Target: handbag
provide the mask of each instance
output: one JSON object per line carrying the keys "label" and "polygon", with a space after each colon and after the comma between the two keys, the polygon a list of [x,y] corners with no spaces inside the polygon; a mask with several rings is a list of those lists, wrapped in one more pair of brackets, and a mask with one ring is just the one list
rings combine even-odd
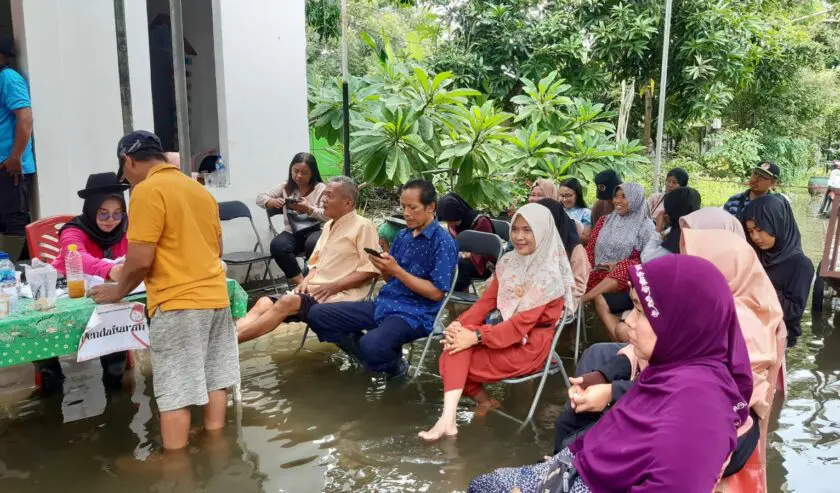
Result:
{"label": "handbag", "polygon": [[291,232],[296,235],[299,234],[303,234],[313,232],[320,229],[321,225],[320,221],[309,216],[292,210],[286,209],[286,217],[289,222]]}

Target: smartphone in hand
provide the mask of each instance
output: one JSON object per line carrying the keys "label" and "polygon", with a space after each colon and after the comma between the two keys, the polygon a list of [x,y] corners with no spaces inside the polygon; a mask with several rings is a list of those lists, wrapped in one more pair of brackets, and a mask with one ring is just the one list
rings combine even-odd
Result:
{"label": "smartphone in hand", "polygon": [[607,272],[610,271],[610,267],[609,265],[599,264],[595,266],[595,270],[598,271],[603,271]]}
{"label": "smartphone in hand", "polygon": [[364,248],[364,251],[370,255],[374,256],[378,258],[382,258],[382,252],[380,252],[374,249],[368,248]]}

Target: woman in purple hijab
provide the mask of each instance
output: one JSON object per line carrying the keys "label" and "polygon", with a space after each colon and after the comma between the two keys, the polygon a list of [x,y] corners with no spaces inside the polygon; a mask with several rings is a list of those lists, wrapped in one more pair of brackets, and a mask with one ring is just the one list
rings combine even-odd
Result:
{"label": "woman in purple hijab", "polygon": [[638,356],[649,360],[650,364],[639,376],[634,387],[580,439],[545,463],[518,468],[503,469],[478,477],[470,484],[469,493],[510,492],[516,487],[522,492],[579,493],[657,492],[710,493],[718,481],[725,463],[736,444],[736,430],[747,417],[752,388],[752,376],[746,345],[737,319],[733,297],[725,278],[709,261],[698,257],[673,255],[630,268],[634,310],[626,322],[630,327],[630,337]]}

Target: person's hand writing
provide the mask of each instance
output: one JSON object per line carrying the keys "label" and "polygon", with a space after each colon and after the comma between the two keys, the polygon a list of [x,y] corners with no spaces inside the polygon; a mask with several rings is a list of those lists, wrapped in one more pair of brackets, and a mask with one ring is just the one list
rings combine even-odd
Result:
{"label": "person's hand writing", "polygon": [[474,331],[461,327],[455,334],[449,347],[449,354],[455,354],[478,344],[478,338]]}
{"label": "person's hand writing", "polygon": [[110,304],[120,302],[123,296],[117,283],[107,283],[89,288],[88,295],[96,304]]}
{"label": "person's hand writing", "polygon": [[593,385],[582,391],[580,385],[583,379],[569,379],[573,386],[569,391],[570,395],[570,401],[576,413],[591,412],[601,412],[608,406],[612,399],[612,386],[609,384],[603,384]]}
{"label": "person's hand writing", "polygon": [[281,198],[276,198],[268,200],[265,204],[266,208],[271,209],[282,209],[285,203],[283,199]]}
{"label": "person's hand writing", "polygon": [[338,293],[338,287],[333,283],[327,283],[329,284],[315,285],[309,287],[309,292],[319,303],[323,303],[330,297]]}
{"label": "person's hand writing", "polygon": [[371,255],[369,257],[374,266],[385,276],[392,277],[401,269],[395,259],[389,254],[385,252],[382,252],[379,257]]}
{"label": "person's hand writing", "polygon": [[116,282],[120,281],[121,273],[122,275],[123,265],[119,264],[112,267],[109,272],[108,277],[112,280]]}

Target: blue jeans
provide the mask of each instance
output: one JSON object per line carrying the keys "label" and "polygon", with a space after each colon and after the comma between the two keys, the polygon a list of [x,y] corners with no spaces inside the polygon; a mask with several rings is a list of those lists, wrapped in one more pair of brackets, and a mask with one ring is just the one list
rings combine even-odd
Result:
{"label": "blue jeans", "polygon": [[364,301],[360,302],[344,302],[320,304],[315,305],[310,309],[307,320],[311,329],[317,334],[320,341],[345,344],[349,337],[359,337],[359,356],[366,368],[370,371],[392,373],[397,373],[402,355],[402,346],[427,335],[423,327],[412,328],[404,319],[398,316],[389,316],[377,324],[374,319],[374,302]]}

